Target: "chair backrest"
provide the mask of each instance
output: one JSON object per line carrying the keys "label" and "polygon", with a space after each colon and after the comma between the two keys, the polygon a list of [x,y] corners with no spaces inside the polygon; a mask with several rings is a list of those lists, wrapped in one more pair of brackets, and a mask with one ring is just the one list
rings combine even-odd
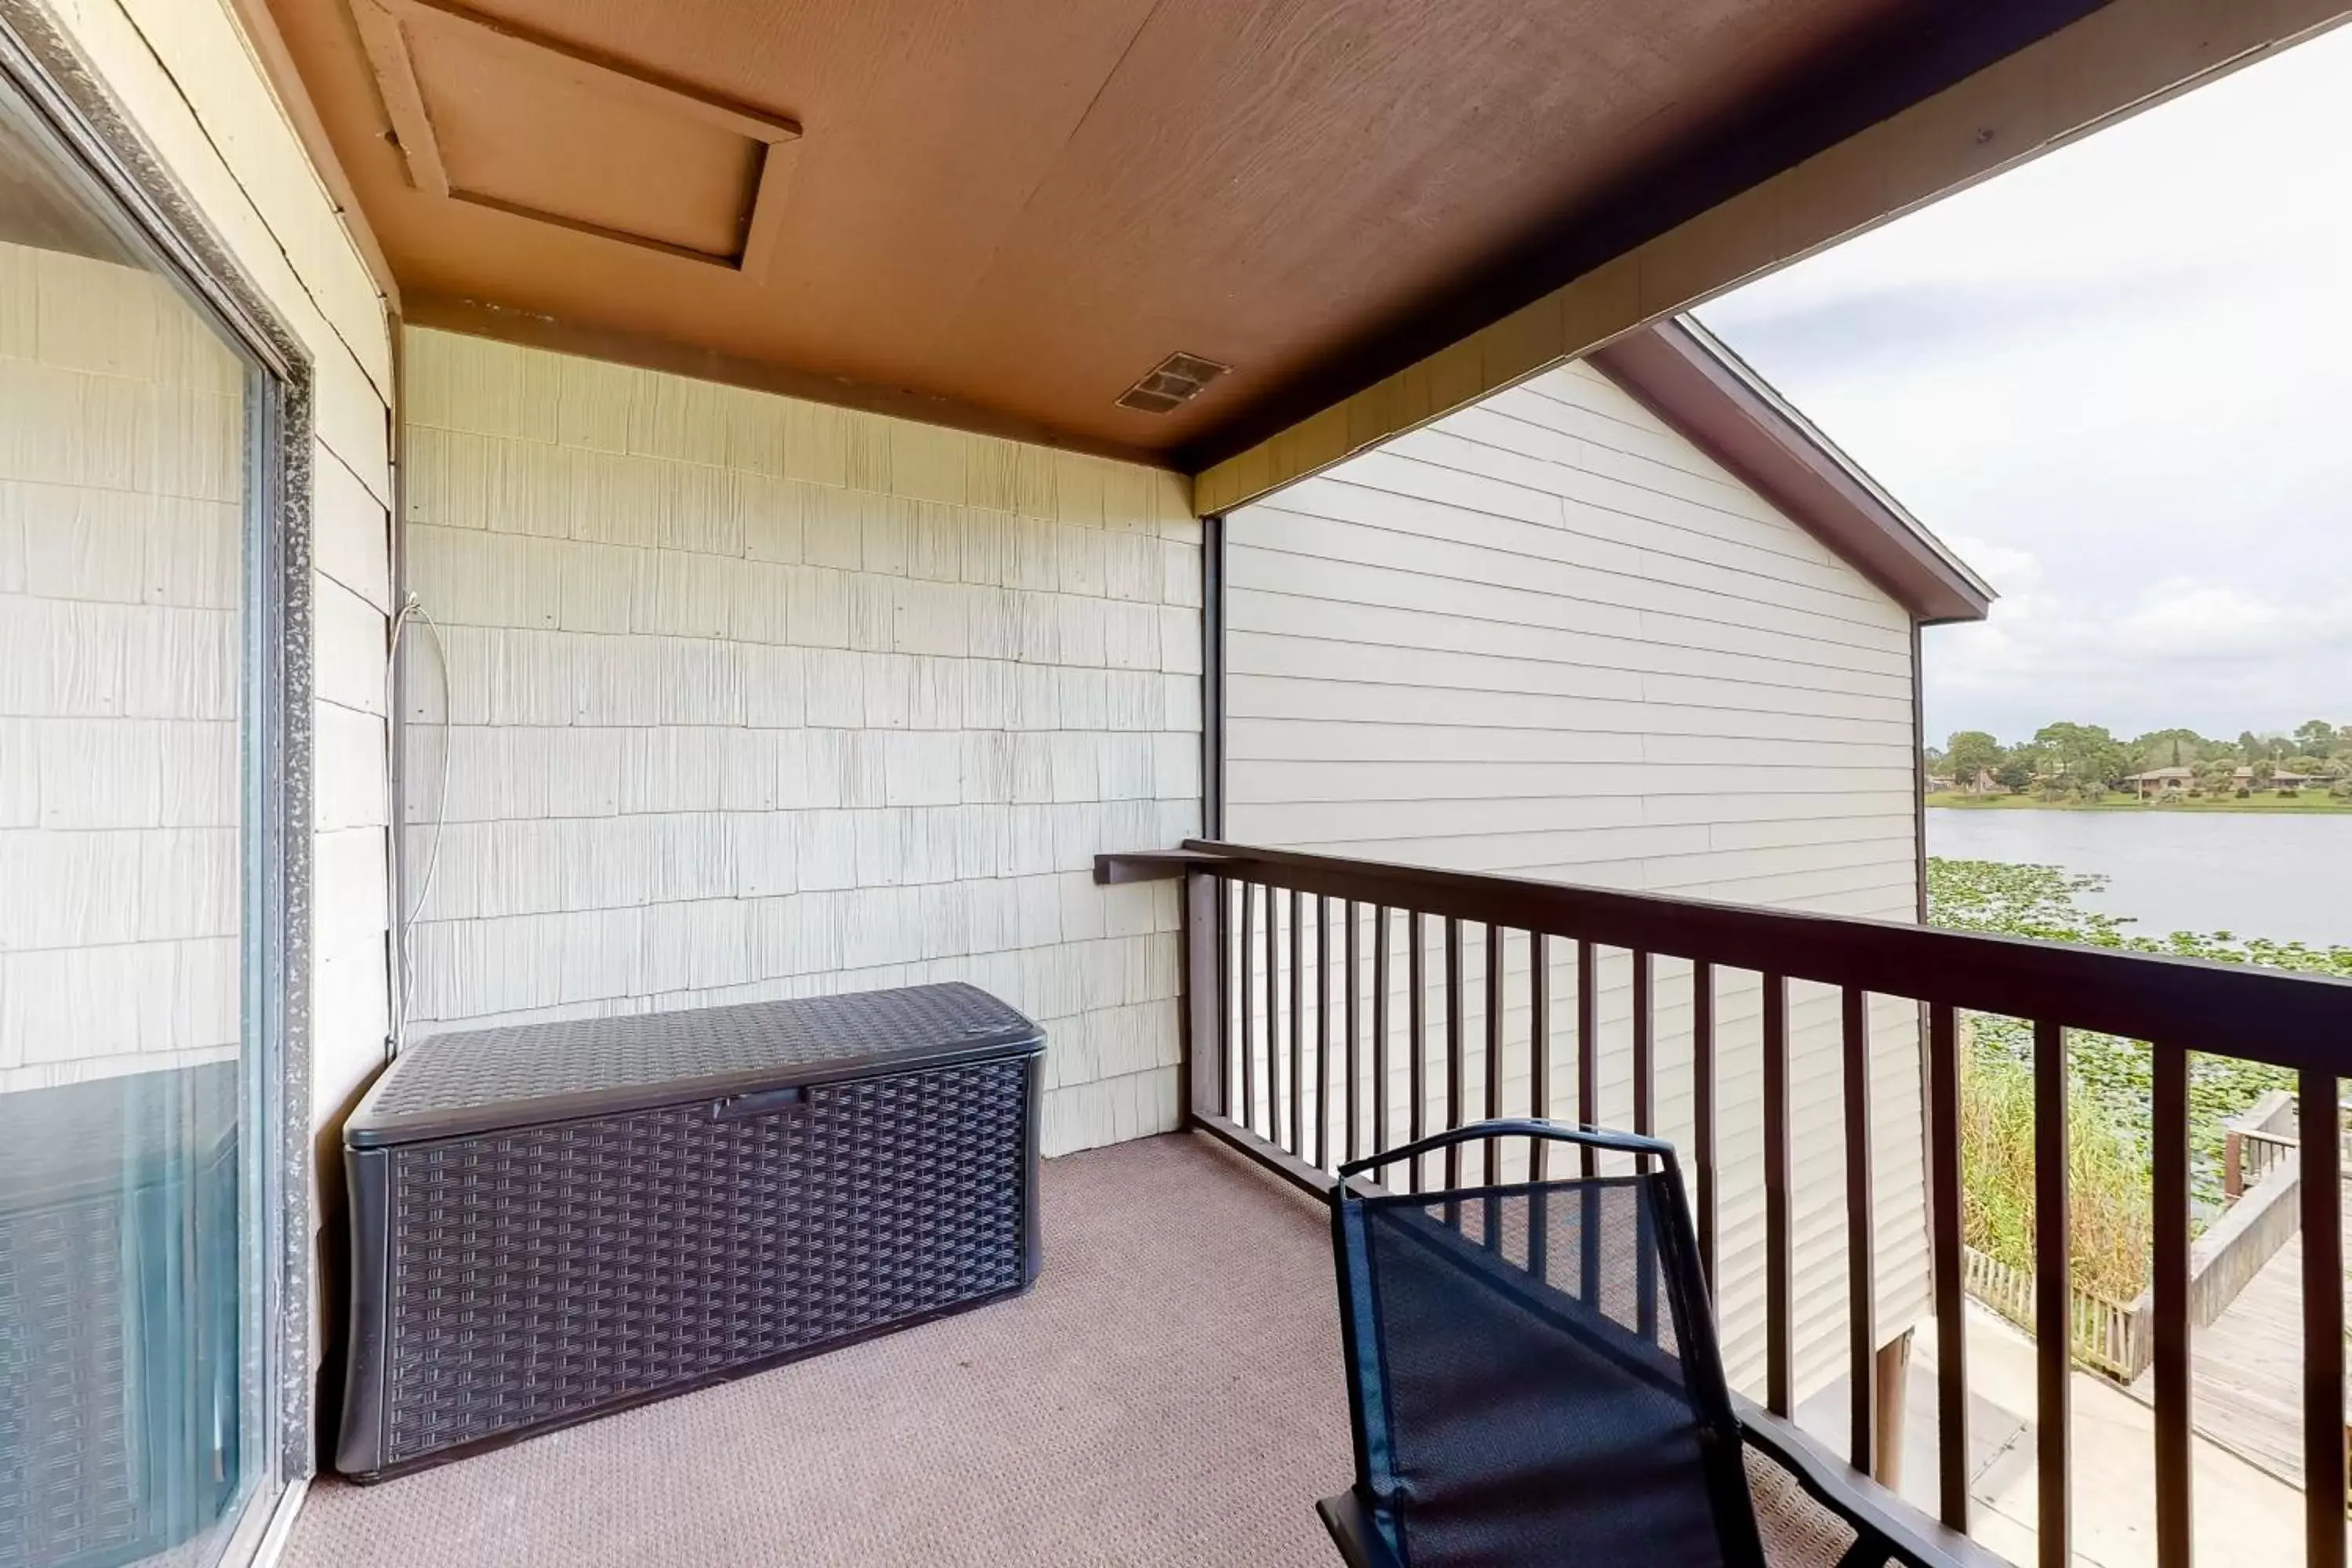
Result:
{"label": "chair backrest", "polygon": [[[1409,1568],[1475,1564],[1667,1563],[1696,1568],[1760,1568],[1762,1558],[1742,1464],[1740,1431],[1722,1371],[1692,1229],[1670,1144],[1531,1121],[1464,1127],[1345,1169],[1331,1199],[1360,1497],[1392,1552]],[[1426,1152],[1487,1139],[1536,1139],[1564,1167],[1590,1147],[1635,1155],[1635,1171],[1406,1194],[1373,1187],[1356,1177]]]}

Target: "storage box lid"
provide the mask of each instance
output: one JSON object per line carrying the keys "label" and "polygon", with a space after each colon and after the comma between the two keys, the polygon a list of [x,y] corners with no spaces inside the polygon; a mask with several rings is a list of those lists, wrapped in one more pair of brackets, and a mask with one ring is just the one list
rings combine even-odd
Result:
{"label": "storage box lid", "polygon": [[1045,1038],[1038,1026],[991,994],[967,984],[949,984],[822,997],[485,1029],[442,1035],[414,1044],[386,1068],[345,1124],[347,1147],[369,1148],[502,1128],[637,1110],[757,1089],[824,1083],[1040,1051]]}

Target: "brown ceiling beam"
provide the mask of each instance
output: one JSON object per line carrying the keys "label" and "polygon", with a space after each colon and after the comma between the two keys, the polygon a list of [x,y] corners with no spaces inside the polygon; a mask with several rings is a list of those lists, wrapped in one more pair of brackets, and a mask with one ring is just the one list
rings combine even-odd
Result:
{"label": "brown ceiling beam", "polygon": [[[1238,424],[1178,455],[1196,475],[1195,503],[1203,514],[1227,510],[1810,253],[2052,149],[2333,25],[2352,11],[2346,0],[2107,0],[2084,14],[2084,0],[2039,5],[2004,1],[1948,10],[1944,21],[1842,100],[1832,84],[1808,84],[1815,101],[1701,151],[1679,184],[1652,183],[1591,219],[1600,239],[1570,229],[1547,236],[1528,253],[1439,300]],[[1821,141],[1843,116],[1861,121],[1834,141]]]}

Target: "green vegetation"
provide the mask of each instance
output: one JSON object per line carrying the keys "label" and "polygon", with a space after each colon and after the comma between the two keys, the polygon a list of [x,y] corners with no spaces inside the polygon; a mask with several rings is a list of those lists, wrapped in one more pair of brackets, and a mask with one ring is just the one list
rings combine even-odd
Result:
{"label": "green vegetation", "polygon": [[[1953,732],[1945,747],[1923,752],[1929,775],[1952,779],[1952,791],[1932,797],[1939,804],[2028,797],[2039,805],[2137,806],[2141,805],[2233,809],[2352,809],[2352,725],[2312,719],[2287,733],[2259,735],[2249,730],[2234,741],[2210,739],[2183,728],[2159,730],[2126,741],[2100,726],[2064,721],[2045,724],[2028,740],[2006,745],[1986,731]],[[2176,773],[2169,780],[2125,782],[2166,769]]]}
{"label": "green vegetation", "polygon": [[[2090,1031],[2068,1030],[2065,1037],[2070,1079],[2071,1253],[2083,1287],[2122,1301],[2136,1294],[2144,1279],[2147,1232],[2150,1058],[2145,1044]],[[2352,947],[2317,947],[2213,932],[2147,936],[2129,932],[2127,921],[2084,908],[2077,899],[2102,887],[2105,879],[2073,875],[2057,867],[1933,858],[1928,863],[1929,921],[1942,927],[2352,978]],[[1972,1014],[1963,1064],[1963,1145],[1969,1241],[1978,1249],[2016,1268],[2031,1269],[2032,1258],[2032,1027],[2020,1020]],[[2198,1054],[2190,1058],[2191,1171],[2194,1198],[2203,1213],[2220,1206],[2224,1123],[2270,1089],[2292,1088],[2292,1075],[2279,1068]]]}
{"label": "green vegetation", "polygon": [[[1967,1175],[1963,1196],[1964,1234],[1968,1246],[2028,1273],[2034,1266],[2034,1114],[2031,1064],[2011,1056],[1970,1046],[1962,1057],[1961,1087],[1963,1155]],[[2150,1197],[2145,1168],[2099,1102],[2079,1094],[2069,1102],[2069,1200],[2071,1272],[2074,1287],[2116,1301],[2128,1302],[2145,1287]]]}

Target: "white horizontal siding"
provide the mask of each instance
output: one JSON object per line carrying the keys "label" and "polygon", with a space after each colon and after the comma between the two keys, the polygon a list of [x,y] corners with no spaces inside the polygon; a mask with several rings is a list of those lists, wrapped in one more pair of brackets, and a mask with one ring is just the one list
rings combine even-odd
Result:
{"label": "white horizontal siding", "polygon": [[[1910,626],[1906,615],[1861,575],[1594,372],[1578,365],[1549,374],[1231,515],[1226,521],[1227,836],[1242,842],[1844,914],[1913,919],[1917,895]],[[1800,1383],[1808,1389],[1845,1370],[1843,1089],[1836,997],[1801,984],[1790,993]],[[1755,976],[1721,975],[1717,999],[1723,1252],[1717,1297],[1734,1374],[1752,1386],[1762,1362],[1760,992]],[[1879,998],[1872,1008],[1880,1327],[1892,1334],[1927,1306],[1916,1008]],[[1688,965],[1660,960],[1654,982],[1660,1128],[1687,1146],[1691,1110]],[[1610,952],[1597,970],[1601,1121],[1632,1121],[1630,959]],[[1498,1102],[1508,1111],[1529,1104],[1528,942],[1507,942],[1505,1038],[1517,1042]],[[1569,1113],[1575,1073],[1573,953],[1551,943],[1553,1110]],[[1484,931],[1466,933],[1468,1113],[1484,1110]],[[1407,1125],[1404,933],[1395,930],[1390,1110],[1396,1129]],[[1442,1026],[1433,1011],[1429,1093],[1442,1096]],[[1432,922],[1429,973],[1443,973]]]}
{"label": "white horizontal siding", "polygon": [[406,542],[410,584],[440,625],[447,686],[428,661],[411,667],[405,823],[411,867],[420,868],[439,822],[439,868],[415,933],[419,1032],[453,1025],[684,1006],[961,977],[995,991],[1049,1029],[1045,1146],[1055,1152],[1172,1127],[1177,1041],[1176,903],[1169,887],[1095,887],[1094,854],[1176,842],[1200,825],[1200,538],[1180,480],[1147,470],[619,367],[423,331],[410,334]]}

